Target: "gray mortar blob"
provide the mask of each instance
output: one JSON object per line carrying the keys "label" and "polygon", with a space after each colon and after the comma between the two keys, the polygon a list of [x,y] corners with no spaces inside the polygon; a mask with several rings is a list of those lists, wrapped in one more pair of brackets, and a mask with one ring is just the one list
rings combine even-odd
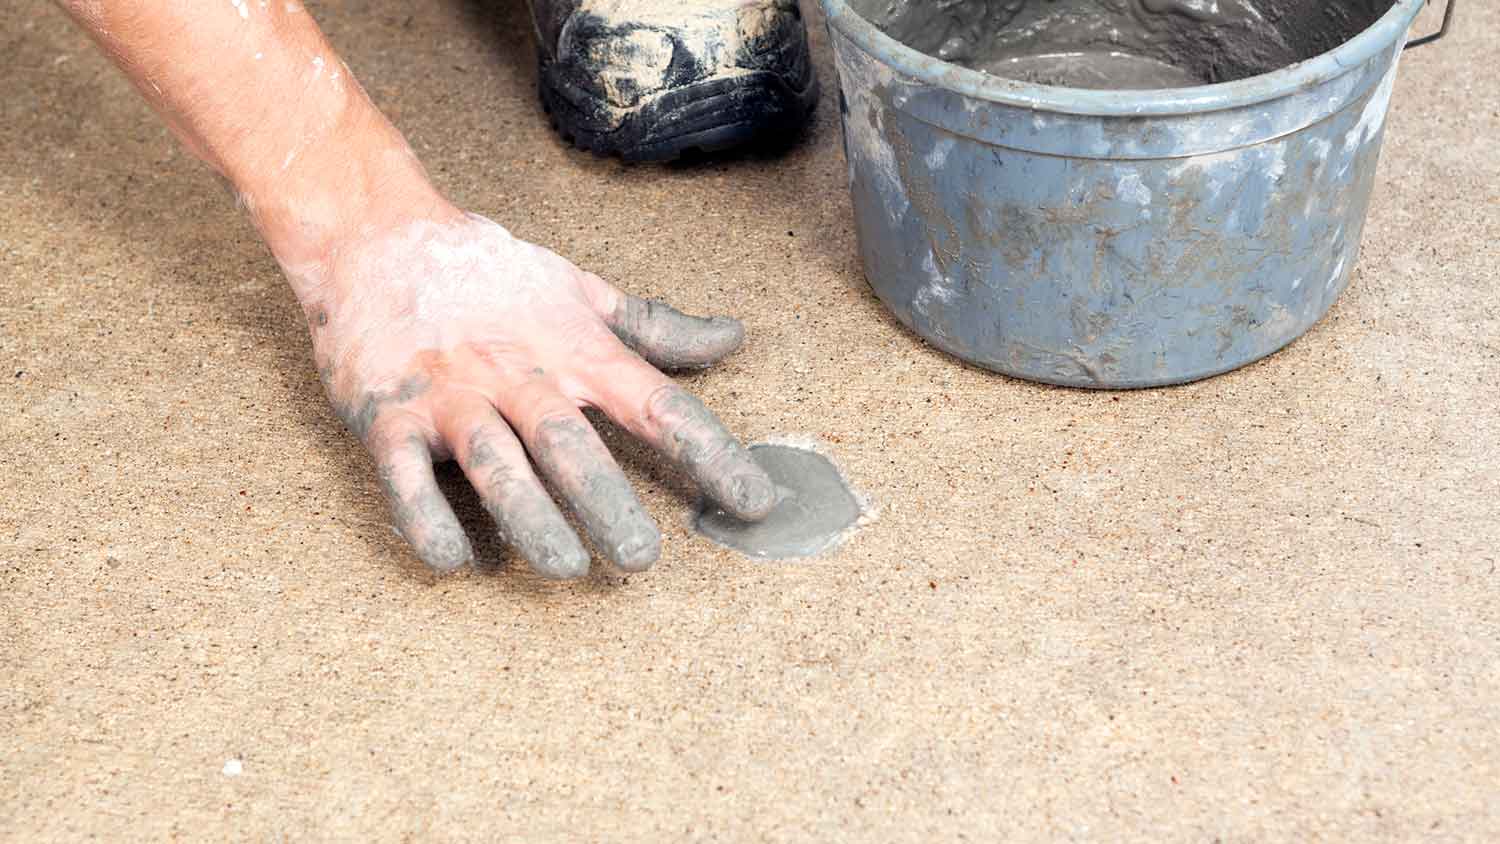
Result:
{"label": "gray mortar blob", "polygon": [[839,545],[858,524],[864,509],[839,470],[828,458],[812,450],[781,444],[756,444],[749,449],[753,458],[769,475],[777,487],[778,503],[768,517],[758,522],[745,522],[734,518],[709,501],[701,502],[693,524],[698,532],[716,543],[756,559],[781,560],[815,556]]}

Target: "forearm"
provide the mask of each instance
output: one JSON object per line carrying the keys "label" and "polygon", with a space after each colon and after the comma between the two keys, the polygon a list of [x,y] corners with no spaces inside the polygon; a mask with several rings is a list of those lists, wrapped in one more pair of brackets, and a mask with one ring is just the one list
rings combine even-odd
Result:
{"label": "forearm", "polygon": [[317,267],[340,239],[357,235],[360,227],[400,224],[400,220],[369,219],[371,209],[406,209],[415,216],[444,206],[400,134],[373,105],[300,4],[286,0],[63,0],[62,5],[97,41],[191,150],[230,182],[304,300],[312,293]]}

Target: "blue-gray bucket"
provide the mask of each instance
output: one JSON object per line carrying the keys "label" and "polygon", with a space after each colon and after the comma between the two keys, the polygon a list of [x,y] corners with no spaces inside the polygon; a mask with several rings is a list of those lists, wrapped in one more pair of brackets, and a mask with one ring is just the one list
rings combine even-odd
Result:
{"label": "blue-gray bucket", "polygon": [[1328,52],[1271,72],[1231,82],[1153,91],[1084,90],[1009,80],[940,60],[899,43],[850,8],[846,0],[821,0],[836,53],[846,152],[861,256],[868,282],[899,320],[940,349],[979,365],[1016,377],[1076,387],[1133,388],[1189,382],[1238,368],[1278,350],[1310,329],[1347,286],[1357,259],[1398,61],[1421,0],[1398,0],[1368,28]]}

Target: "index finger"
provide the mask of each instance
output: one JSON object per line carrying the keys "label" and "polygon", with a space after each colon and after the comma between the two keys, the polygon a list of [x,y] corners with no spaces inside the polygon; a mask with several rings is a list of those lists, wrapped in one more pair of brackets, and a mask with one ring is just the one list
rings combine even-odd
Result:
{"label": "index finger", "polygon": [[610,373],[592,385],[599,393],[599,407],[615,421],[687,471],[707,496],[737,518],[752,521],[767,517],[777,502],[775,485],[746,449],[700,400],[642,360],[631,356],[610,367]]}

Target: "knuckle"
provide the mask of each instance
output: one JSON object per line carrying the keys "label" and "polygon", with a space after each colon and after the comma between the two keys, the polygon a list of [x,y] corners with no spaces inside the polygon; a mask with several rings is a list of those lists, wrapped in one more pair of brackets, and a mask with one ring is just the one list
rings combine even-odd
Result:
{"label": "knuckle", "polygon": [[671,457],[693,468],[716,466],[732,458],[735,451],[735,443],[710,411],[694,396],[676,385],[668,384],[657,389],[648,397],[645,409],[645,419],[656,431],[662,447]]}
{"label": "knuckle", "polygon": [[468,464],[474,468],[483,468],[496,463],[513,462],[519,455],[519,447],[509,429],[496,422],[488,422],[475,428],[469,436],[466,446]]}
{"label": "knuckle", "polygon": [[630,356],[619,338],[602,322],[596,319],[580,319],[570,323],[567,329],[568,347],[571,355],[582,365],[592,367],[608,367],[629,360]]}
{"label": "knuckle", "polygon": [[426,448],[426,440],[417,433],[417,429],[406,415],[398,411],[389,411],[374,415],[365,430],[362,438],[368,448],[382,465],[398,460],[416,449],[416,445]]}
{"label": "knuckle", "polygon": [[725,472],[735,461],[737,450],[732,440],[724,436],[714,436],[702,441],[688,458],[689,465],[716,473]]}
{"label": "knuckle", "polygon": [[645,400],[642,410],[642,415],[646,421],[665,430],[672,430],[688,424],[697,410],[702,407],[701,403],[689,393],[678,385],[668,382],[659,385],[650,391]]}
{"label": "knuckle", "polygon": [[585,433],[582,429],[585,425],[576,417],[576,411],[562,408],[554,408],[542,412],[535,423],[534,432],[534,439],[542,452],[552,452],[558,449],[574,448]]}
{"label": "knuckle", "polygon": [[511,464],[503,463],[491,468],[480,484],[480,494],[497,506],[510,506],[519,500],[523,500],[530,485],[525,477]]}

